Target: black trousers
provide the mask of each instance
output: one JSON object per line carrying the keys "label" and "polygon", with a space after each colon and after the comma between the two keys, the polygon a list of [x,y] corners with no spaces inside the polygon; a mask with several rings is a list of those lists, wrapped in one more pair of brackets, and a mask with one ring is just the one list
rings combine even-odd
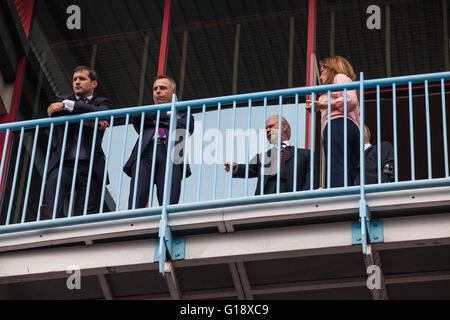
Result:
{"label": "black trousers", "polygon": [[[142,154],[140,161],[139,175],[136,196],[136,203],[135,208],[144,208],[148,205],[149,197],[152,165],[153,149],[153,140],[145,149]],[[165,172],[166,163],[167,145],[165,144],[157,144],[155,169],[154,184],[157,190],[157,196],[160,207],[163,204]],[[181,189],[182,171],[182,165],[173,165],[170,200],[170,204],[174,204],[178,203]],[[130,191],[129,195],[128,208],[132,209],[133,205],[134,187],[135,188],[137,160],[132,167],[132,176],[130,184]],[[154,195],[150,195],[151,198]]]}
{"label": "black trousers", "polygon": [[[344,181],[344,118],[340,118],[331,120],[331,187],[344,187]],[[353,186],[356,175],[359,165],[359,144],[360,132],[358,127],[351,119],[346,119],[347,123],[347,157],[348,163],[347,178],[348,186]],[[328,122],[324,129],[323,138],[323,144],[327,162],[328,157],[327,142],[328,144]]]}
{"label": "black trousers", "polygon": [[[89,160],[79,160],[76,178],[75,190],[76,194],[74,200],[74,208],[72,215],[78,216],[83,214],[86,195],[89,166]],[[57,206],[56,217],[63,217],[67,215],[64,211],[64,201],[70,199],[70,195],[74,168],[74,161],[66,160],[63,165]],[[102,185],[100,181],[93,171],[92,172],[91,183],[88,204],[87,213],[98,213],[100,208],[101,192]],[[59,167],[59,166],[50,172],[47,179],[46,190],[44,196],[44,202],[48,207],[51,213],[53,213]]]}

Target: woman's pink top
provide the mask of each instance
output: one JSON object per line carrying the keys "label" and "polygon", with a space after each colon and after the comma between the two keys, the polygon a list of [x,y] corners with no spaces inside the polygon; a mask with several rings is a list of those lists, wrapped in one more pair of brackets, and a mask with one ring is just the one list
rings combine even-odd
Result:
{"label": "woman's pink top", "polygon": [[[360,106],[356,90],[347,91],[347,118],[353,121],[360,128]],[[331,97],[332,103],[334,102],[335,106],[331,105],[331,120],[344,117],[344,91],[337,92],[331,92]],[[334,77],[333,84],[347,83],[352,81],[347,75],[343,74],[338,74]],[[325,109],[321,110],[321,122],[322,134],[325,127],[328,121],[328,111],[326,107]],[[319,97],[318,101],[324,103],[328,103],[328,93],[324,93]]]}

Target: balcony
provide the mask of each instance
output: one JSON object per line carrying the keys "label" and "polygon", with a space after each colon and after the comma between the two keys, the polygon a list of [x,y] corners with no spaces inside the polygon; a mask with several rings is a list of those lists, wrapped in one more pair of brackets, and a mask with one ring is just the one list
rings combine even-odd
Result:
{"label": "balcony", "polygon": [[[450,73],[436,73],[385,79],[367,80],[344,84],[290,89],[178,102],[175,96],[172,103],[41,119],[0,125],[0,130],[5,136],[0,172],[7,171],[2,180],[2,200],[0,222],[0,299],[339,299],[450,299],[450,214],[446,80],[450,80]],[[364,160],[360,168],[361,185],[330,188],[330,160],[322,155],[321,132],[317,113],[305,111],[305,98],[333,92],[359,90],[362,128],[367,122],[371,126],[374,145],[389,139],[394,149],[394,182],[381,183],[381,169],[377,171],[378,184],[365,184]],[[128,194],[137,184],[132,185],[122,169],[135,143],[140,147],[138,130],[130,126],[134,116],[143,131],[145,114],[155,115],[155,125],[159,128],[161,114],[168,111],[173,115],[184,112],[195,117],[193,133],[186,141],[183,163],[191,166],[192,176],[182,180],[179,204],[169,204],[170,183],[164,183],[164,203],[160,206],[151,188],[148,207],[136,209],[136,200],[128,209]],[[78,124],[80,136],[90,123],[95,134],[100,120],[109,120],[110,127],[104,132],[102,146],[106,156],[104,176],[109,175],[110,185],[103,179],[99,213],[87,214],[86,204],[82,215],[74,216],[75,183],[67,195],[62,218],[54,210],[50,220],[40,219],[54,131],[60,125],[65,133],[62,141],[66,144],[69,124]],[[290,122],[292,134],[290,141],[292,146],[310,149],[310,180],[305,190],[279,193],[280,179],[275,194],[264,194],[264,186],[254,195],[256,179],[250,177],[251,158],[271,148],[264,133],[265,121],[271,115],[284,116]],[[224,169],[224,161],[243,163],[244,179],[238,179]],[[167,146],[169,155],[175,149],[176,117],[172,116],[168,125],[171,138]],[[171,181],[173,157],[167,157],[164,181]],[[80,288],[70,288],[70,275],[80,273]],[[87,178],[89,187],[95,164],[90,160]],[[364,135],[360,132],[360,161],[364,153]],[[188,170],[184,164],[182,173],[185,178]],[[381,164],[381,153],[376,160]]]}

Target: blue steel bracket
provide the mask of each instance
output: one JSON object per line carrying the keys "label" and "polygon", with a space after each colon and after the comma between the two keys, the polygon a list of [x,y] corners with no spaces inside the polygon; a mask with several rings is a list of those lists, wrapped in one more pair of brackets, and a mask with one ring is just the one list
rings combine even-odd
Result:
{"label": "blue steel bracket", "polygon": [[[380,220],[376,221],[366,221],[367,230],[369,243],[379,243],[384,242],[383,231],[383,222]],[[352,222],[352,245],[362,244],[362,240],[361,223],[359,222]]]}
{"label": "blue steel bracket", "polygon": [[[160,239],[156,240],[155,246],[154,261],[157,262],[164,261],[165,263],[166,253],[167,253],[169,258],[173,261],[185,259],[185,238],[177,238],[173,239],[171,233],[169,226],[167,226],[165,235],[160,235]],[[159,252],[161,240],[165,241],[163,248],[168,250],[162,250],[163,255],[161,260],[160,258],[160,252]]]}

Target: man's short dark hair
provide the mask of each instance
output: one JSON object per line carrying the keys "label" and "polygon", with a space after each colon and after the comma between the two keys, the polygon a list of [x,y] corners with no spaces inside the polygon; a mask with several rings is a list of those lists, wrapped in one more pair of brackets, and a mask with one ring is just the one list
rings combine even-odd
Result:
{"label": "man's short dark hair", "polygon": [[74,73],[86,70],[89,72],[89,77],[91,80],[92,81],[97,80],[97,74],[94,69],[90,68],[86,66],[78,66],[74,69],[73,73],[74,75]]}
{"label": "man's short dark hair", "polygon": [[176,84],[175,80],[168,76],[163,74],[160,74],[156,76],[153,83],[157,81],[155,80],[162,79],[168,79],[172,86],[172,89],[176,90]]}

